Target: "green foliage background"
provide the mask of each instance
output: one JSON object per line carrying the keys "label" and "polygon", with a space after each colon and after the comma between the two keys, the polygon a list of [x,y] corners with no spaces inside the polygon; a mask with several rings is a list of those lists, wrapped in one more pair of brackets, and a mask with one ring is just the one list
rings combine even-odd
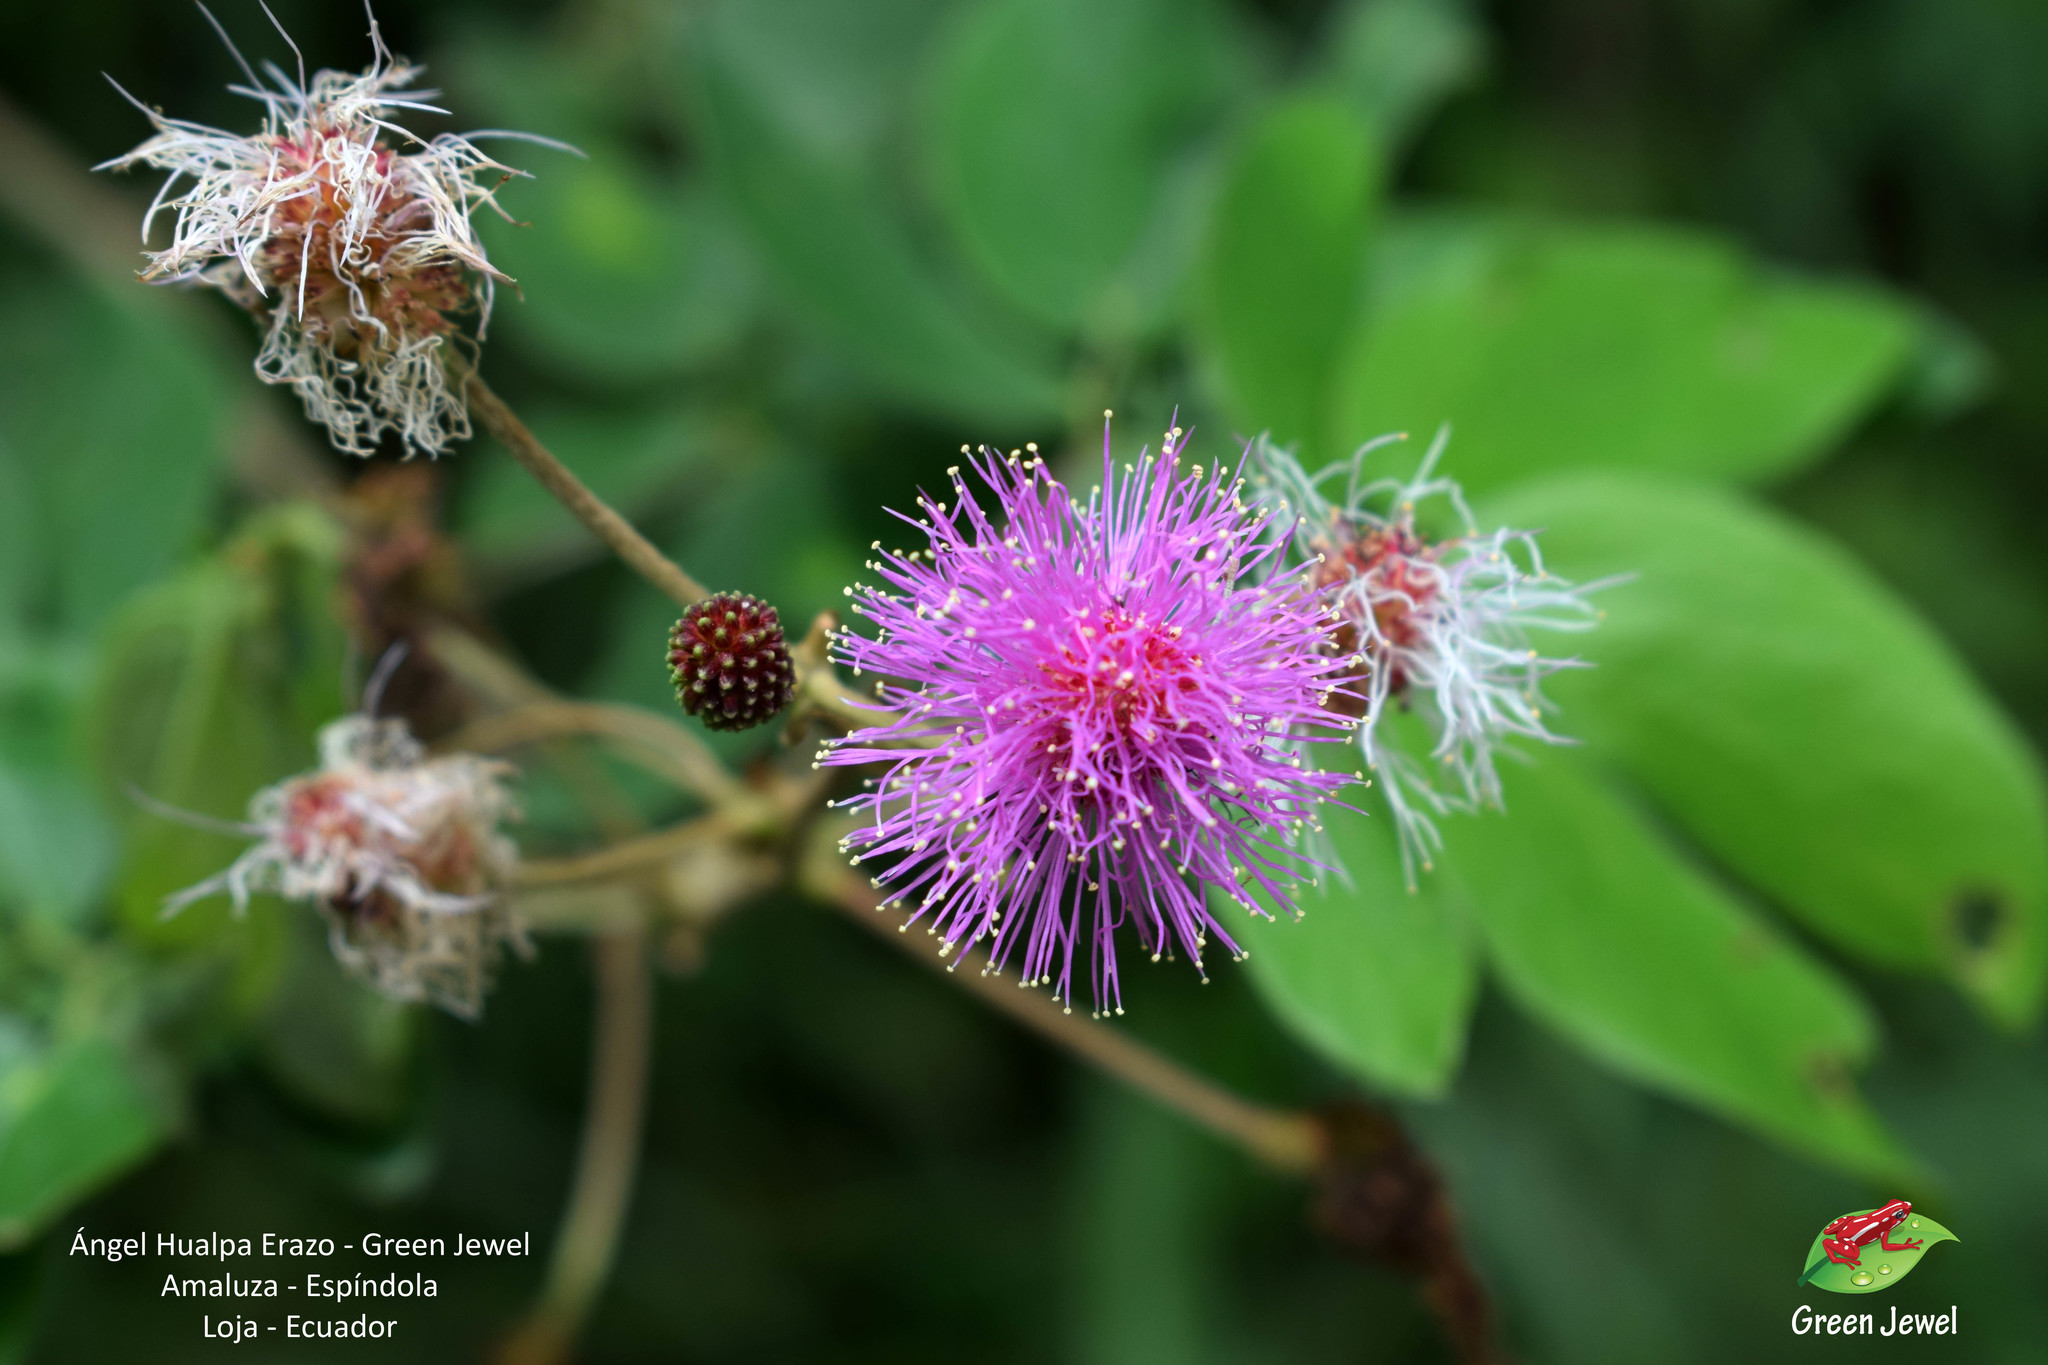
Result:
{"label": "green foliage background", "polygon": [[[1332,818],[1356,883],[1250,935],[1254,958],[1207,989],[1167,970],[1133,973],[1128,1027],[1251,1095],[1308,1104],[1356,1089],[1396,1105],[1443,1167],[1520,1359],[1566,1362],[1801,1358],[1826,1346],[1789,1337],[1797,1251],[1829,1217],[1904,1194],[1962,1235],[1893,1298],[1965,1309],[1951,1359],[2025,1360],[2048,1335],[2048,1061],[2038,1024],[2047,969],[2048,394],[2048,10],[1997,0],[1549,0],[1466,7],[1447,0],[425,0],[379,7],[394,47],[428,61],[464,126],[524,127],[578,144],[587,160],[525,147],[489,247],[521,285],[496,316],[484,368],[568,462],[703,577],[768,596],[794,622],[834,603],[867,545],[968,440],[1083,451],[1109,406],[1131,448],[1178,413],[1210,460],[1262,429],[1319,463],[1387,430],[1456,429],[1447,460],[1490,520],[1543,528],[1551,564],[1575,578],[1632,572],[1554,693],[1576,745],[1508,768],[1509,814],[1446,821],[1442,864],[1407,894],[1382,819]],[[158,1299],[144,1272],[65,1257],[70,1230],[551,1232],[580,1121],[588,986],[576,942],[508,971],[481,1027],[385,1006],[337,975],[307,914],[205,905],[160,925],[156,904],[229,860],[234,841],[138,815],[122,784],[216,817],[310,760],[313,729],[343,709],[342,534],[265,474],[298,414],[248,375],[251,329],[215,301],[142,290],[106,264],[131,247],[145,186],[77,180],[146,131],[97,72],[176,114],[234,128],[254,121],[197,14],[137,0],[0,11],[0,91],[66,153],[42,163],[11,119],[0,139],[0,1362],[205,1357],[189,1306]],[[773,896],[720,930],[700,971],[664,978],[647,1163],[618,1272],[589,1334],[588,1360],[1422,1361],[1443,1350],[1404,1283],[1338,1260],[1305,1229],[1302,1192],[1057,1057],[799,900]],[[657,650],[670,613],[483,441],[438,468],[450,526],[494,625],[549,682],[583,695],[668,706]],[[536,1288],[539,1262],[455,1273],[381,1360],[476,1358]],[[368,54],[351,4],[274,6],[315,65],[357,66]],[[541,850],[579,837],[563,804],[536,782],[528,837]],[[285,57],[253,4],[219,12],[251,51]]]}

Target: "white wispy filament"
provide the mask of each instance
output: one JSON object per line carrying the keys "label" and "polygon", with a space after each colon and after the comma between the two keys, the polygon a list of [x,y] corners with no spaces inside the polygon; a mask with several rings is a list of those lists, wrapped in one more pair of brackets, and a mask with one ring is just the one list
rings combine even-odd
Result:
{"label": "white wispy filament", "polygon": [[478,1014],[492,963],[503,943],[524,949],[524,939],[500,894],[513,880],[518,850],[499,828],[515,811],[503,783],[510,766],[466,753],[429,758],[401,721],[354,715],[332,722],[320,732],[321,767],[264,789],[253,796],[242,832],[257,839],[226,870],[169,898],[162,913],[172,916],[195,901],[225,892],[240,913],[255,892],[313,904],[328,921],[332,950],[344,966],[395,999],[430,1001],[468,1018]]}
{"label": "white wispy filament", "polygon": [[492,193],[516,172],[482,153],[469,137],[445,133],[423,140],[392,120],[400,111],[443,112],[428,102],[437,92],[411,88],[422,69],[392,58],[372,18],[373,64],[362,74],[320,71],[308,82],[265,62],[262,77],[235,52],[248,81],[228,88],[264,105],[262,130],[248,137],[165,116],[128,96],[154,123],[157,135],[99,169],[146,166],[169,172],[143,223],[144,244],[159,213],[175,214],[170,245],[147,254],[146,280],[203,284],[221,289],[267,324],[254,369],[265,382],[291,386],[341,451],[368,456],[386,431],[397,433],[409,452],[437,454],[470,432],[466,401],[450,369],[451,347],[468,346],[456,318],[474,313],[480,339],[498,281],[510,281],[488,261],[470,219],[479,204],[498,209]]}
{"label": "white wispy filament", "polygon": [[[1600,617],[1586,595],[1604,584],[1575,585],[1545,570],[1534,532],[1503,528],[1481,533],[1458,483],[1435,472],[1450,433],[1438,434],[1412,478],[1365,479],[1365,460],[1400,436],[1385,437],[1311,476],[1290,453],[1261,439],[1254,458],[1265,500],[1296,518],[1292,552],[1301,561],[1315,563],[1314,577],[1343,623],[1341,644],[1357,650],[1365,672],[1359,742],[1395,817],[1405,875],[1413,886],[1417,862],[1427,870],[1443,842],[1431,816],[1502,804],[1495,754],[1505,737],[1520,736],[1551,744],[1569,742],[1546,728],[1541,680],[1580,661],[1546,657],[1528,643],[1528,630],[1589,630]],[[1398,748],[1385,724],[1389,701],[1415,710],[1434,735],[1427,762]],[[1431,497],[1446,500],[1464,533],[1432,542],[1416,529],[1416,508]],[[1323,490],[1341,477],[1344,499],[1334,503]]]}

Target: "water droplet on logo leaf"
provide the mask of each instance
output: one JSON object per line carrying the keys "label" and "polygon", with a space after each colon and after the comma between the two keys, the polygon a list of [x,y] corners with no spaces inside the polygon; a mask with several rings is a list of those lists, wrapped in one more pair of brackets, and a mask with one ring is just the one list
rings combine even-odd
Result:
{"label": "water droplet on logo leaf", "polygon": [[1866,1271],[1859,1271],[1851,1277],[1853,1283],[1859,1286],[1869,1285],[1874,1282],[1874,1277]]}
{"label": "water droplet on logo leaf", "polygon": [[1890,1275],[1892,1268],[1887,1264],[1881,1264],[1878,1268],[1879,1275]]}
{"label": "water droplet on logo leaf", "polygon": [[1911,1220],[1911,1226],[1916,1229],[1922,1226],[1920,1218],[1915,1218]]}

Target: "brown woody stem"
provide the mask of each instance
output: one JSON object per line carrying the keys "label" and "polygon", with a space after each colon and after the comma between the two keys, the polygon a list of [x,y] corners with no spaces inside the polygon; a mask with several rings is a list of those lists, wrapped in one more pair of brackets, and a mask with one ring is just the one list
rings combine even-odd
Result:
{"label": "brown woody stem", "polygon": [[1440,1174],[1389,1113],[1341,1104],[1314,1113],[1280,1110],[1245,1100],[1107,1025],[1075,1015],[1048,996],[1026,991],[992,973],[984,975],[982,959],[964,956],[952,966],[897,928],[898,920],[875,913],[883,897],[838,863],[827,845],[814,845],[805,866],[804,887],[934,970],[948,972],[964,987],[1049,1040],[1239,1147],[1279,1172],[1310,1177],[1317,1187],[1316,1210],[1323,1231],[1348,1252],[1414,1278],[1422,1298],[1465,1365],[1499,1365],[1489,1302],[1466,1255]]}
{"label": "brown woody stem", "polygon": [[630,567],[680,605],[688,607],[711,595],[709,590],[661,552],[617,512],[595,495],[537,439],[496,393],[473,371],[465,382],[472,414],[553,496]]}
{"label": "brown woody stem", "polygon": [[643,872],[671,861],[683,850],[715,839],[731,837],[734,831],[730,821],[711,815],[655,832],[623,840],[588,854],[561,858],[522,858],[518,866],[518,883],[529,887],[552,886],[615,879],[624,874]]}
{"label": "brown woody stem", "polygon": [[[653,992],[647,963],[644,902],[655,894],[649,877],[640,877],[623,887],[637,900],[628,922],[594,936],[591,949],[595,989],[591,1075],[579,1157],[543,1290],[534,1307],[499,1348],[496,1365],[564,1365],[571,1357],[575,1340],[609,1274],[630,1201],[638,1165],[653,1028]],[[424,634],[431,654],[475,695],[514,718],[565,705],[518,665],[459,628],[443,624]],[[630,802],[579,751],[560,745],[552,756],[617,850],[665,836],[646,836]],[[724,783],[738,785],[707,753],[701,758]],[[571,731],[543,727],[532,739],[560,738]],[[504,732],[509,739],[521,722],[512,722]],[[693,746],[695,737],[669,725]],[[646,715],[649,726],[667,723]]]}
{"label": "brown woody stem", "polygon": [[643,765],[721,807],[736,804],[745,800],[745,789],[696,736],[682,726],[639,708],[614,704],[561,701],[537,701],[476,720],[442,742],[439,747],[447,750],[490,753],[569,736],[598,736],[622,742]]}
{"label": "brown woody stem", "polygon": [[[625,519],[589,489],[541,443],[509,407],[473,370],[464,379],[472,415],[540,482],[543,487],[630,567],[684,608],[690,607],[711,595],[709,590],[666,556]],[[885,722],[889,713],[879,707],[864,707],[838,680],[826,656],[820,629],[831,619],[823,616],[813,630],[818,648],[797,652],[797,684],[804,704],[829,716],[848,730]]]}
{"label": "brown woody stem", "polygon": [[1325,1143],[1319,1122],[1312,1114],[1279,1110],[1243,1099],[1109,1026],[1072,1013],[1048,996],[1020,989],[1014,982],[983,972],[984,961],[964,955],[951,966],[875,912],[882,898],[853,874],[826,865],[812,874],[809,890],[932,969],[952,975],[958,983],[1025,1026],[1283,1172],[1306,1175],[1320,1168]]}

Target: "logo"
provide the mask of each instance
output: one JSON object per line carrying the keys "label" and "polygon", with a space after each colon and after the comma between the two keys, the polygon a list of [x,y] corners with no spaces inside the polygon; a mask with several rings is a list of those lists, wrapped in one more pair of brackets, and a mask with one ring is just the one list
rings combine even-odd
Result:
{"label": "logo", "polygon": [[1941,1241],[1958,1241],[1954,1234],[1928,1217],[1913,1213],[1910,1202],[1894,1199],[1881,1207],[1844,1215],[1827,1224],[1815,1237],[1797,1284],[1810,1284],[1830,1292],[1856,1294],[1877,1292],[1904,1278],[1917,1265],[1929,1247]]}

